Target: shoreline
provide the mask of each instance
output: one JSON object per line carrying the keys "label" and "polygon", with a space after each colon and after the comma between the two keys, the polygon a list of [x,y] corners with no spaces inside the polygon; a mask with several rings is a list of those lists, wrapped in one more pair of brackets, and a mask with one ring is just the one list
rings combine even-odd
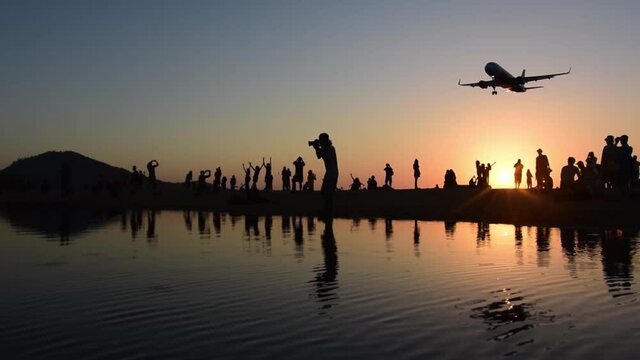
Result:
{"label": "shoreline", "polygon": [[[449,189],[389,190],[367,191],[337,191],[335,195],[333,216],[337,218],[382,218],[416,220],[481,222],[521,225],[611,227],[636,227],[640,225],[640,193],[634,192],[625,195],[614,192],[607,192],[596,198],[582,199],[568,199],[558,190],[543,192],[535,190],[454,188]],[[132,209],[209,211],[253,215],[320,216],[323,203],[319,192],[304,192],[262,191],[258,193],[262,201],[249,202],[244,191],[224,191],[196,195],[182,188],[166,187],[159,193],[141,192],[137,194],[122,194],[116,198],[87,194],[69,199],[50,197],[42,198],[41,194],[4,194],[0,196],[0,208],[21,209],[56,208],[69,210],[89,208],[111,210],[127,210]]]}

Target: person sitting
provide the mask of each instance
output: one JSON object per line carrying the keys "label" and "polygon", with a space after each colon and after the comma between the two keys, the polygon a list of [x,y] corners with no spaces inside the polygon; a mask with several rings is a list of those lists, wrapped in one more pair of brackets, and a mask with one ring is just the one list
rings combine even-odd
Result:
{"label": "person sitting", "polygon": [[350,174],[352,181],[350,188],[351,191],[359,191],[363,185],[358,177],[355,178]]}
{"label": "person sitting", "polygon": [[377,182],[374,175],[372,175],[367,181],[367,190],[376,190],[377,188]]}
{"label": "person sitting", "polygon": [[302,190],[303,189],[305,191],[314,191],[314,186],[316,178],[316,175],[311,171],[313,170],[309,170],[307,176],[307,180],[303,186]]}
{"label": "person sitting", "polygon": [[560,188],[564,190],[574,190],[576,186],[576,178],[579,177],[579,169],[575,165],[576,161],[574,157],[569,157],[567,161],[568,165],[564,166],[561,170],[561,177]]}
{"label": "person sitting", "polygon": [[455,172],[451,169],[447,169],[445,175],[444,184],[443,188],[452,188],[457,187],[457,183],[456,176]]}
{"label": "person sitting", "polygon": [[469,188],[475,188],[476,186],[476,180],[475,176],[471,176],[473,177],[470,179],[468,184]]}

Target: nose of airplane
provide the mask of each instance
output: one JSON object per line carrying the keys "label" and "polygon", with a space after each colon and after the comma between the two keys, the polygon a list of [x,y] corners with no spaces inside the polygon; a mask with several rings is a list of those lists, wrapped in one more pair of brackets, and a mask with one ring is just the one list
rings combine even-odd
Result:
{"label": "nose of airplane", "polygon": [[498,66],[495,62],[490,62],[485,65],[485,71],[488,75],[493,76],[494,73],[495,75],[495,71]]}

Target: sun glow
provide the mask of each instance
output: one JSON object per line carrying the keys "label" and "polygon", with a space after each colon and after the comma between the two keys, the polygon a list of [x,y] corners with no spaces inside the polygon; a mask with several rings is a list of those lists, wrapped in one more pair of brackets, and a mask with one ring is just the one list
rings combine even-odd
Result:
{"label": "sun glow", "polygon": [[514,183],[513,174],[507,169],[500,169],[497,175],[498,175],[496,179],[497,180],[495,184],[491,184],[493,187],[498,188],[510,188],[514,187]]}

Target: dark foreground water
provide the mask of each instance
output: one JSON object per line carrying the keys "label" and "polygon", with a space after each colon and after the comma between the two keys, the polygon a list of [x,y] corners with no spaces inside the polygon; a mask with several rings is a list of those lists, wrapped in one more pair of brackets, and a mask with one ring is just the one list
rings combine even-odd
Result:
{"label": "dark foreground water", "polygon": [[640,307],[635,279],[638,275],[638,233],[631,231],[587,229],[564,229],[493,224],[398,221],[376,219],[320,221],[313,218],[285,217],[236,217],[206,212],[131,212],[123,214],[36,212],[4,212],[0,220],[0,359],[391,359],[600,358],[636,358],[640,339]]}

